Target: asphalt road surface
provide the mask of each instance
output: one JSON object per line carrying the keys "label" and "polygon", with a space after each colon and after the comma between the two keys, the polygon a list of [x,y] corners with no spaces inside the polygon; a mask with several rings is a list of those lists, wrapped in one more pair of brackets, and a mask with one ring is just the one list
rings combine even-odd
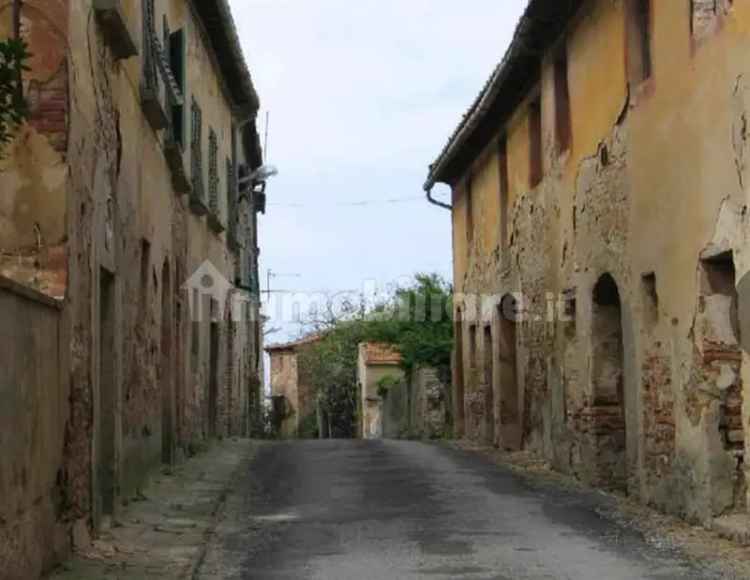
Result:
{"label": "asphalt road surface", "polygon": [[313,441],[264,444],[227,503],[227,517],[216,533],[198,578],[318,580],[455,579],[489,580],[546,579],[597,580],[652,579],[710,579],[722,577],[687,561],[680,554],[651,546],[640,534],[601,515],[611,508],[612,500],[600,494],[569,491],[548,483],[534,483],[477,456],[435,444],[389,441]]}

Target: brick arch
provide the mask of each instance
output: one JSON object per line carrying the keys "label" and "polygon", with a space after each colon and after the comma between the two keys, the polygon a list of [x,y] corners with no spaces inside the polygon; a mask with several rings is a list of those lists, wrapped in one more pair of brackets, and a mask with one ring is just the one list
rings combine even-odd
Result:
{"label": "brick arch", "polygon": [[593,436],[596,458],[596,485],[627,492],[627,439],[624,384],[625,380],[624,345],[621,296],[618,286],[611,274],[605,273],[599,279],[593,289],[592,297],[591,348],[591,383]]}
{"label": "brick arch", "polygon": [[522,440],[521,412],[520,408],[521,392],[518,370],[517,342],[518,298],[512,294],[506,294],[500,302],[497,308],[498,332],[498,359],[499,399],[498,403],[500,430],[500,444],[507,449],[516,450],[521,448]]}

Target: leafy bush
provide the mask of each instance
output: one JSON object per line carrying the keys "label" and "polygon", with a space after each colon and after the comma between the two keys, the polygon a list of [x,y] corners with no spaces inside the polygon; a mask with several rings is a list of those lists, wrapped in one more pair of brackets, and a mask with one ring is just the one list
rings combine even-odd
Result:
{"label": "leafy bush", "polygon": [[322,327],[315,328],[324,335],[321,340],[300,353],[300,367],[309,375],[308,379],[318,395],[318,404],[330,420],[332,438],[356,437],[359,391],[357,377],[358,345],[364,342],[382,342],[392,345],[402,353],[402,366],[408,377],[414,368],[424,366],[436,368],[444,376],[449,375],[453,340],[452,309],[452,287],[436,274],[418,274],[411,286],[397,290],[390,299],[369,312],[362,309],[352,308],[347,316],[338,319],[332,318]]}
{"label": "leafy bush", "polygon": [[378,396],[382,398],[386,398],[390,390],[395,387],[399,386],[402,382],[402,380],[392,375],[388,375],[383,377],[377,382],[378,388]]}
{"label": "leafy bush", "polygon": [[452,287],[437,274],[417,274],[412,286],[397,290],[393,299],[378,309],[368,321],[370,340],[387,343],[396,347],[402,355],[402,365],[408,376],[413,369],[423,366],[439,369],[450,368],[453,339],[452,308]]}
{"label": "leafy bush", "polygon": [[317,414],[314,413],[307,416],[300,422],[299,431],[299,438],[304,439],[318,439],[319,434]]}
{"label": "leafy bush", "polygon": [[23,71],[29,70],[25,64],[30,56],[26,43],[21,39],[9,39],[0,42],[0,157],[4,148],[12,139],[15,128],[28,117],[28,107],[23,95],[21,81]]}

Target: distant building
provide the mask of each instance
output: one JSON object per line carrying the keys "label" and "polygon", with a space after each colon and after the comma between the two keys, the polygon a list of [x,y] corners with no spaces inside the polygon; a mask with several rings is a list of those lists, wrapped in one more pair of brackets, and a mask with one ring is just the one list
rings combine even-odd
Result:
{"label": "distant building", "polygon": [[445,436],[449,421],[448,388],[435,369],[424,367],[414,368],[409,374],[404,370],[402,356],[395,346],[381,343],[364,343],[359,345],[358,374],[360,409],[359,434],[363,439],[438,438]]}
{"label": "distant building", "polygon": [[315,334],[292,342],[270,346],[265,349],[270,357],[271,396],[273,403],[273,414],[278,424],[275,427],[282,438],[295,438],[301,435],[300,428],[305,423],[317,427],[318,423],[317,408],[314,387],[300,355],[306,350],[320,341],[323,335]]}
{"label": "distant building", "polygon": [[391,387],[405,380],[404,372],[401,367],[402,357],[398,350],[388,344],[374,343],[364,343],[359,345],[358,370],[358,382],[360,390],[360,427],[362,439],[377,439],[386,436],[395,436],[398,434],[386,431],[385,396],[386,383]]}

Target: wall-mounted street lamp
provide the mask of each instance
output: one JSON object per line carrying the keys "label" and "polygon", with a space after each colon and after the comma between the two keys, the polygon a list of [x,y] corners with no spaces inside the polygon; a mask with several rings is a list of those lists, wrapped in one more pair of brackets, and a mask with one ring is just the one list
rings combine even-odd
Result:
{"label": "wall-mounted street lamp", "polygon": [[272,165],[263,165],[250,174],[241,176],[238,181],[239,187],[239,201],[246,199],[252,194],[255,200],[256,212],[265,213],[266,200],[266,196],[265,192],[268,179],[275,176],[279,173],[277,168]]}
{"label": "wall-mounted street lamp", "polygon": [[263,165],[252,173],[239,179],[239,186],[241,191],[249,185],[254,187],[259,184],[265,184],[266,181],[272,177],[278,175],[279,171],[274,165]]}

